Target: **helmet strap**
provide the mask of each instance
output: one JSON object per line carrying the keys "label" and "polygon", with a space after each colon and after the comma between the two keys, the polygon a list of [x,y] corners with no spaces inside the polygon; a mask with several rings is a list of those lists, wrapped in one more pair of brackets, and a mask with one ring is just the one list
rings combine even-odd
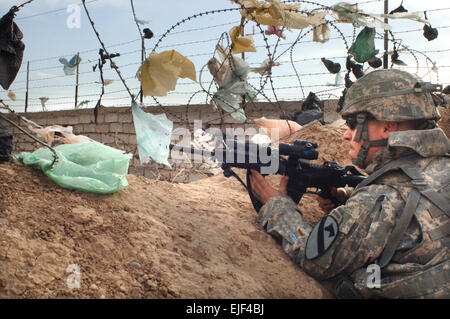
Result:
{"label": "helmet strap", "polygon": [[357,121],[356,134],[354,140],[355,142],[359,142],[362,138],[363,142],[356,158],[352,160],[352,163],[363,169],[366,168],[365,160],[366,160],[368,153],[370,148],[374,146],[387,146],[388,142],[388,139],[373,140],[369,140],[368,127],[368,122],[367,115],[363,113],[359,113],[361,114],[357,114]]}
{"label": "helmet strap", "polygon": [[357,131],[355,136],[354,141],[359,142],[365,131],[367,134],[367,115],[364,113],[360,113],[356,115],[357,126],[356,127]]}

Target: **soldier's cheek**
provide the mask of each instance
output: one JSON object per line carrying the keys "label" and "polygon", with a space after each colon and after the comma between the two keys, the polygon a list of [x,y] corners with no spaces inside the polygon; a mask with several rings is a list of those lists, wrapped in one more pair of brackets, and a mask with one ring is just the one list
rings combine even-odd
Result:
{"label": "soldier's cheek", "polygon": [[361,146],[359,144],[352,142],[350,143],[350,147],[349,156],[352,158],[356,158],[358,153]]}

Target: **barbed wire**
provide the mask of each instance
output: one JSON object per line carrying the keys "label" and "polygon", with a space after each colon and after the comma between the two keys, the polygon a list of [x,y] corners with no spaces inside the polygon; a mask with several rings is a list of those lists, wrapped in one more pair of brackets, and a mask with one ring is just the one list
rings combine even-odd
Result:
{"label": "barbed wire", "polygon": [[[46,104],[46,106],[58,106],[66,102],[73,102],[74,96],[59,96],[57,97],[52,97],[51,100],[54,101],[62,101],[57,104]],[[311,84],[307,85],[303,85],[304,88],[312,88],[327,87],[331,87],[330,90],[335,90],[343,88],[342,85],[337,87],[333,84]],[[168,92],[168,97],[175,95],[191,95],[194,91],[179,91]],[[319,72],[317,73],[301,73],[297,75],[303,76],[330,75],[330,74],[326,72]],[[273,88],[276,90],[297,89],[301,87],[297,86],[278,86]],[[91,92],[93,93],[79,95],[80,98],[98,97],[98,92]],[[121,97],[113,96],[115,97],[108,97],[102,98],[105,100],[112,100],[129,99],[129,96]],[[297,74],[292,74],[288,75],[274,76],[274,78],[283,78],[296,77]],[[125,93],[127,91],[123,89],[107,92],[107,94]],[[180,86],[185,85],[194,85],[198,83],[179,83]],[[40,106],[40,103],[30,103],[29,106]],[[38,101],[38,98],[30,98],[29,101]],[[137,85],[136,87],[130,88],[134,90],[140,89]],[[450,68],[450,66],[440,66],[440,68]],[[264,91],[271,91],[271,88],[265,88]],[[260,79],[257,77],[250,77],[249,79]],[[209,81],[204,81],[203,83],[208,85]],[[16,99],[16,101],[24,101],[24,99]],[[402,68],[415,68],[417,67],[408,67]],[[319,93],[322,91],[318,91],[315,93]],[[420,67],[425,69],[426,67]]]}
{"label": "barbed wire", "polygon": [[[52,88],[73,86],[73,84],[69,84],[65,85],[59,85],[47,86],[49,85],[38,87],[29,87],[29,89]],[[31,83],[41,81],[52,80],[58,78],[64,78],[69,76],[63,75],[57,76],[49,78],[32,80],[28,81]],[[312,57],[310,58],[296,59],[292,62],[302,62],[320,60],[322,57]],[[438,49],[434,50],[425,50],[419,52],[428,53],[439,53],[446,52],[450,51],[450,49]],[[142,64],[139,62],[131,63],[121,66],[121,69],[131,66],[136,66]],[[342,59],[347,57],[343,55],[344,56],[337,56],[327,57],[330,59]],[[327,74],[330,74],[325,72],[323,73],[315,73],[299,74],[302,75]],[[95,84],[95,81],[84,83],[80,83],[79,86],[90,84]],[[209,55],[212,53],[208,52],[209,53],[203,53],[197,54],[194,56],[205,55]],[[88,71],[86,72],[81,72],[78,74],[92,74],[92,71]],[[27,89],[24,87],[20,88],[16,88],[15,91],[19,91],[25,89]],[[26,81],[17,81],[14,83],[26,83]],[[127,80],[136,78],[134,76],[126,78]],[[44,70],[42,69],[38,69],[34,70],[30,70],[30,72],[35,71]],[[61,66],[55,68],[61,69]],[[293,76],[292,75],[284,75],[287,76]],[[286,62],[280,62],[283,63],[288,63]],[[288,44],[295,43],[292,42]],[[134,51],[138,52],[139,50]],[[257,63],[252,64],[256,65]],[[196,72],[199,73],[200,71]]]}
{"label": "barbed wire", "polygon": [[[271,91],[277,101],[278,99],[274,90],[285,90],[299,88],[314,88],[327,87],[330,89],[317,91],[318,95],[323,92],[342,89],[331,84],[312,84],[293,86],[283,86],[271,84],[271,88],[266,88],[262,84],[260,91]],[[297,77],[306,77],[326,75],[330,76],[330,72],[320,72],[298,73],[294,74],[270,75],[269,80]],[[235,24],[239,21],[232,22],[224,23],[205,27],[169,32],[164,36],[170,36],[176,34],[198,31]],[[217,38],[210,39],[184,42],[161,46],[157,42],[157,47],[162,48],[177,47],[185,45],[189,45],[202,44],[217,41]],[[42,89],[54,89],[74,87],[74,84],[58,84],[35,86],[30,86],[28,89],[32,91]],[[113,90],[105,94],[109,95],[103,99],[108,100],[121,100],[128,97],[116,97],[110,95],[123,93],[127,90],[120,90]],[[141,41],[137,39],[106,46],[106,48],[118,48]],[[64,78],[70,78],[64,75],[46,78],[29,80],[29,83],[41,82]],[[56,101],[73,102],[73,96],[52,96],[50,101]],[[49,66],[33,69],[29,72],[36,72],[57,69],[63,69],[61,64],[57,66]],[[199,91],[179,91],[171,92],[167,95],[170,96],[197,94]],[[80,87],[98,87],[98,81],[88,81],[79,83]],[[211,83],[208,81],[204,81],[199,83],[180,82],[176,85],[185,86],[191,86]],[[291,60],[295,63],[320,60],[320,57],[307,58]],[[288,46],[293,47],[298,41],[280,43],[278,37],[276,46]],[[189,58],[204,56],[211,56],[211,52],[191,54],[185,56]],[[60,57],[52,57],[33,60],[29,62],[46,62]],[[393,34],[398,34],[422,31],[422,29],[395,31]],[[90,94],[85,92],[79,98],[98,97],[98,92]],[[440,53],[450,51],[449,49],[421,51],[425,53]],[[328,40],[351,39],[355,35],[347,36],[341,35],[341,37],[333,37]],[[129,50],[120,55],[125,56],[141,52],[141,50]],[[124,64],[121,69],[133,66],[137,66],[141,64],[140,62]],[[64,9],[59,9],[31,16],[30,17],[46,14],[50,14]],[[97,52],[98,48],[88,50],[80,51],[80,54],[84,53]],[[80,63],[80,66],[84,66],[95,61],[87,60]],[[357,4],[380,2],[383,0],[373,0],[369,1],[360,2]],[[450,8],[435,9],[427,10],[427,12],[436,11],[450,10]],[[33,101],[39,101],[35,98],[30,98],[31,103],[30,106],[37,106],[41,104],[33,104]],[[248,80],[262,80],[263,77],[249,77]],[[25,87],[15,88],[14,91],[20,92],[27,89]],[[95,74],[91,71],[82,71],[78,74]],[[338,56],[336,57],[326,57],[331,59],[346,58],[346,56]],[[445,29],[450,27],[450,26],[433,26],[436,28]],[[134,75],[123,79],[128,80],[137,79]],[[59,106],[63,102],[56,104],[46,104],[49,106]],[[300,43],[304,43],[315,42],[311,40],[304,40]],[[267,45],[259,45],[255,48],[262,48],[267,47]],[[289,61],[280,61],[280,64],[289,63]],[[26,83],[26,81],[16,81],[16,83]],[[439,66],[439,68],[446,68],[449,66]],[[85,3],[91,3],[99,0],[94,0]],[[156,100],[157,105],[163,105]],[[130,90],[135,90],[140,89],[137,87]],[[208,96],[209,92],[202,92]],[[17,99],[17,101],[23,101],[23,99]],[[419,67],[425,69],[430,67]],[[115,71],[113,69],[104,71]]]}
{"label": "barbed wire", "polygon": [[[290,74],[277,75],[271,76],[275,79],[282,78],[291,78],[299,76],[306,77],[304,76],[312,77],[310,76],[330,75],[330,72],[310,72],[306,73]],[[74,84],[59,84],[57,85],[47,85],[43,86],[29,87],[29,90],[42,89],[46,88],[47,89],[69,87],[74,87]],[[97,81],[91,81],[89,82],[85,82],[79,83],[79,86],[84,86],[93,85],[98,86],[102,84]],[[294,62],[298,62],[317,61],[322,58],[316,57],[312,58],[307,58],[294,60]],[[50,98],[53,100],[65,100],[73,99],[73,96],[58,96]],[[200,83],[190,82],[181,82],[176,85],[183,86],[192,86],[197,85]],[[450,51],[450,49],[442,49],[440,50],[432,50],[422,51],[423,53],[446,52]],[[192,94],[194,91],[184,92],[179,91],[177,92],[172,92],[170,93],[176,95],[179,94]],[[94,92],[90,94],[79,95],[79,97],[92,97],[99,94]],[[126,91],[122,89],[123,90],[118,90],[107,92],[107,94],[122,93]],[[19,88],[13,90],[16,92],[20,92],[26,90],[26,87]],[[330,59],[345,58],[347,56],[335,56],[333,57],[329,57]],[[293,86],[288,87],[276,87],[276,89],[296,88]],[[248,80],[256,80],[261,77],[249,77]],[[450,65],[442,65],[444,66],[439,66],[439,68],[449,68]],[[125,78],[125,80],[130,80],[135,79],[135,76]],[[306,87],[318,87],[321,85],[307,85]],[[428,67],[423,66],[418,68],[425,69],[431,69]],[[202,81],[202,84],[206,84],[211,83],[208,81]],[[30,98],[30,101],[34,100],[38,100],[38,98]],[[403,68],[417,68],[407,66]],[[17,101],[23,101],[23,99],[17,99]],[[133,90],[138,88],[136,86]]]}
{"label": "barbed wire", "polygon": [[[64,8],[62,8],[48,11],[40,13],[27,16],[22,17],[18,17],[14,20],[23,20],[40,16],[51,14],[59,12],[66,11],[67,10],[67,6]],[[91,3],[96,2],[101,0],[91,0],[86,3]],[[82,4],[80,1],[79,4]]]}
{"label": "barbed wire", "polygon": [[[269,67],[268,75],[253,76],[243,79],[239,77],[241,81],[245,80],[249,86],[256,91],[257,95],[261,97],[279,108],[279,111],[285,114],[285,110],[281,107],[280,100],[300,100],[292,95],[283,94],[283,91],[289,91],[288,94],[292,94],[292,90],[301,89],[304,97],[303,88],[313,88],[316,95],[320,97],[324,96],[330,98],[330,97],[339,98],[334,91],[341,91],[346,87],[343,85],[339,85],[338,82],[324,84],[324,82],[314,83],[308,82],[304,84],[301,82],[300,77],[330,76],[330,72],[307,72],[299,73],[295,68],[295,63],[320,60],[322,58],[316,57],[293,60],[293,48],[298,44],[316,42],[313,40],[302,40],[305,36],[319,26],[315,26],[302,35],[302,31],[294,42],[281,42],[279,36],[276,41],[270,48],[264,31],[259,23],[255,23],[263,37],[265,44],[254,46],[257,48],[266,48],[269,61],[269,66],[286,52],[290,50],[290,62],[294,68],[295,74],[290,74],[274,75]],[[103,97],[105,85],[102,72],[102,83],[87,80],[86,82],[78,83],[77,87],[87,87],[87,91],[77,97],[88,99],[92,98],[93,103],[98,96],[98,85],[102,85],[102,93],[99,100],[114,101],[114,106],[130,106],[130,103],[117,103],[125,100],[134,101],[136,96],[130,92],[141,89],[141,86],[135,87],[127,86],[126,81],[136,79],[135,76],[124,78],[120,73],[115,63],[110,59],[112,69],[104,71],[115,71],[124,85],[125,89],[119,89],[111,88],[111,91],[106,92],[107,96]],[[184,33],[210,29],[216,27],[236,24],[236,22],[230,22],[202,28],[174,31],[179,25],[205,14],[211,14],[245,9],[249,15],[248,9],[241,6],[241,8],[214,10],[194,15],[182,20],[162,34],[152,50],[192,45],[203,44],[213,42],[220,43],[217,38],[176,43],[169,45],[160,45],[162,40],[169,36]],[[208,105],[208,97],[212,101],[213,96],[210,91],[212,87],[218,88],[211,79],[210,81],[200,81],[195,83],[180,81],[177,85],[185,87],[187,89],[168,92],[167,98],[182,96],[189,97],[187,106],[190,106],[195,97],[199,96],[206,99]],[[420,52],[409,48],[403,45],[394,38],[394,34],[398,34],[423,31],[420,29],[392,32],[390,33],[395,46],[399,51],[406,50],[415,60],[417,73],[420,68],[428,69],[428,75],[431,69],[427,63],[426,67],[419,66],[419,60],[415,53],[421,53],[432,63],[431,59],[423,53],[440,53],[450,51],[450,49],[440,49],[424,51]],[[128,56],[132,54],[145,52],[144,45],[144,41],[141,33],[141,39],[132,40],[108,46],[103,43],[97,31],[86,7],[86,4],[98,1],[96,0],[87,1],[83,0],[82,2],[92,26],[103,49],[109,55],[107,50],[114,48],[121,48],[127,45],[142,41],[142,50],[131,50],[121,53],[120,56]],[[26,88],[16,88],[15,91],[49,89],[56,89],[74,87],[73,83],[60,83],[48,85],[34,86],[28,86],[28,84],[60,78],[70,79],[70,77],[60,76],[56,76],[48,78],[17,82],[15,83],[28,83]],[[51,110],[69,105],[73,105],[73,95],[69,96],[52,96],[49,104],[46,104]],[[328,24],[333,27],[340,36],[327,39],[330,40],[343,40],[347,53],[350,49],[346,39],[351,39],[352,44],[355,40],[356,28],[353,28],[353,34],[350,36],[345,36],[331,21],[322,24]],[[59,69],[63,67],[58,64],[58,66],[47,66],[31,69],[31,73],[42,71]],[[219,109],[219,117],[207,121],[205,124],[211,123],[217,120],[223,121],[224,115],[231,115],[235,112],[225,112]],[[287,84],[281,82],[275,83],[274,80],[279,79],[287,79],[297,77],[300,85],[292,85],[292,80]],[[154,97],[152,97],[155,103],[148,105],[158,107],[164,111],[168,110],[164,107],[169,106],[161,102]],[[329,7],[310,1],[283,1],[286,2],[301,2],[316,6],[322,9],[330,9]],[[200,53],[202,52],[184,56],[188,58],[206,56],[211,57],[211,52]],[[59,9],[21,18],[30,18],[47,14],[52,14],[65,9]],[[57,58],[32,59],[33,67],[35,63],[47,62]],[[33,103],[39,99],[30,97],[28,106],[33,107],[38,107],[39,103]],[[142,62],[124,64],[121,69],[133,66],[141,65]],[[87,64],[95,62],[88,59],[78,65],[84,68]],[[87,54],[98,50],[98,48],[81,51],[80,54]],[[202,90],[189,90],[189,86],[193,86],[199,84]],[[383,0],[370,0],[357,3],[364,4],[379,2]],[[276,50],[284,47],[289,47],[276,57]],[[231,57],[228,61],[232,70],[236,67]],[[95,74],[91,71],[83,71],[76,74]],[[253,85],[253,80],[259,80],[259,88]],[[86,92],[95,86],[97,88],[96,92]],[[207,91],[203,86],[203,84],[210,84]],[[446,10],[450,8],[435,10],[427,10],[428,12],[435,11]],[[450,26],[442,26],[436,28],[446,29]],[[227,47],[233,48],[233,44],[228,43]],[[289,63],[289,61],[280,61],[280,64]],[[345,58],[348,56],[342,56],[333,59]],[[24,101],[23,99],[17,99],[18,103]],[[442,69],[450,66],[438,66]],[[248,104],[253,104],[255,101],[248,101]],[[196,73],[201,73],[205,66]],[[243,19],[239,25],[243,26]],[[128,95],[123,96],[123,93],[128,93]],[[133,13],[136,21],[136,19],[133,7]],[[216,50],[214,50],[213,57],[216,53]],[[269,87],[265,87],[268,82]],[[131,0],[132,7],[134,2]]]}
{"label": "barbed wire", "polygon": [[[217,38],[212,38],[210,39],[177,43],[160,47],[160,48],[181,47],[179,46],[198,44],[213,42],[217,41]],[[53,66],[34,69],[30,69],[30,72],[43,71],[62,69],[62,65],[59,61]],[[109,48],[118,47],[133,43],[141,41],[139,39],[134,40],[108,46],[105,47]],[[63,56],[73,55],[73,53],[54,57],[27,61],[33,65],[32,61],[33,62],[50,60],[57,59]],[[420,32],[424,29],[409,29],[411,30],[406,30],[391,32],[394,34],[398,34],[416,32]],[[121,53],[121,56],[126,56],[135,53],[140,53],[141,51],[139,48],[134,50],[128,51]],[[211,52],[206,52],[204,53],[199,53],[191,55],[187,55],[186,57],[193,57],[206,56],[211,54]],[[80,55],[84,53],[93,52],[98,52],[98,48],[94,49],[80,51]],[[93,60],[88,60],[80,63],[80,65],[85,65],[94,63],[97,59]],[[434,28],[439,29],[445,29],[450,28],[450,25],[445,25],[443,26],[434,26]],[[206,28],[202,28],[190,29],[193,30],[206,29],[214,27],[222,26],[225,24],[219,24]],[[279,45],[286,46],[294,44],[296,42],[287,42]],[[337,40],[341,39],[341,37],[332,37],[328,40]],[[312,40],[306,40],[301,43],[310,43],[315,42]],[[133,65],[138,65],[141,63],[132,63],[120,68]],[[28,71],[22,70],[17,74],[25,73]],[[185,30],[177,33],[185,32],[189,32],[191,30]],[[261,48],[266,46],[260,45],[255,48]],[[348,38],[354,37],[349,35],[344,37],[350,39]],[[445,10],[450,10],[450,8],[446,8]],[[234,23],[226,23],[229,24],[236,24]]]}
{"label": "barbed wire", "polygon": [[[36,14],[31,15],[22,17],[17,17],[16,20],[23,20],[40,16],[57,13],[58,12],[66,11],[68,7],[64,7],[66,8],[63,8],[52,10],[47,11]],[[364,1],[357,3],[359,4],[363,4],[379,2],[384,1],[382,0],[367,0],[369,1]],[[19,7],[23,7],[25,5],[34,1],[35,0],[31,0],[26,2],[19,6]],[[92,0],[86,2],[87,4],[99,1],[101,0]],[[429,10],[426,11],[433,11],[446,10],[444,9],[433,9]],[[180,31],[176,33],[181,33],[185,31]],[[82,4],[81,2],[78,4]],[[200,30],[202,29],[197,29]]]}
{"label": "barbed wire", "polygon": [[[185,30],[178,31],[170,33],[168,36],[178,34],[180,33],[195,32],[228,25],[234,25],[240,22],[238,20],[231,22],[225,23],[212,25],[200,28],[196,28]],[[139,39],[136,39],[128,41],[114,44],[106,46],[107,48],[118,47],[138,42],[141,40]],[[29,62],[39,62],[58,58],[62,56],[66,56],[73,55],[73,53],[68,53],[66,54],[62,54],[58,56],[42,58],[40,59],[29,60]],[[65,7],[60,9],[54,10],[26,17],[17,17],[16,20],[24,19],[27,18],[62,11],[67,9]],[[423,11],[430,12],[443,11],[450,10],[450,8],[438,8],[434,9],[425,10]],[[94,49],[91,49],[80,51],[80,54],[94,52],[98,51],[98,47]],[[358,2],[358,4],[362,4],[376,2],[380,2],[384,0],[370,0],[372,1]],[[405,33],[413,31],[421,31],[421,28],[416,30],[409,30],[394,32],[392,33]],[[100,0],[92,0],[85,3],[90,3],[95,2]],[[440,27],[434,28],[446,28],[450,27],[450,26],[444,26]],[[161,36],[156,34],[155,37]]]}

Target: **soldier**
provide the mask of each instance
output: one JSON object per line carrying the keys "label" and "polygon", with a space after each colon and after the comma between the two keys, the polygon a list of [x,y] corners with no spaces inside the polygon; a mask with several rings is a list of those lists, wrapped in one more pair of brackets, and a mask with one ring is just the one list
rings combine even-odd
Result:
{"label": "soldier", "polygon": [[[306,273],[319,280],[331,280],[335,285],[335,294],[339,298],[450,298],[450,262],[449,258],[450,210],[450,142],[435,122],[441,118],[432,98],[432,93],[438,88],[404,71],[390,69],[374,71],[363,76],[348,89],[341,114],[348,126],[343,138],[350,144],[350,154],[354,164],[365,170],[370,175],[349,194],[343,189],[333,190],[334,197],[346,202],[334,209],[313,227],[305,222],[296,204],[286,194],[287,176],[282,179],[279,190],[273,189],[258,172],[252,171],[250,182],[255,196],[265,203],[259,212],[258,221],[270,234],[280,239],[284,250]],[[326,210],[331,209],[331,201],[319,199],[320,206]]]}

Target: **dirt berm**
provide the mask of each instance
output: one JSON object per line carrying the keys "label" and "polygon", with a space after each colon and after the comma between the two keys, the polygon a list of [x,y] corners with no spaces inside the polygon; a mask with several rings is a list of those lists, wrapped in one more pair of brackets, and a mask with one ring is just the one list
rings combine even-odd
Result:
{"label": "dirt berm", "polygon": [[[39,171],[12,162],[0,164],[0,298],[332,298],[331,294],[319,283],[308,276],[286,256],[277,242],[256,223],[256,217],[245,189],[234,179],[228,179],[220,175],[187,184],[175,184],[128,175],[129,188],[111,195],[103,196],[60,188]],[[344,127],[318,124],[305,128],[298,133],[298,138],[315,141],[320,145],[320,160],[335,160],[343,164],[349,164],[347,157],[348,149],[341,137]],[[317,222],[323,214],[317,209],[315,198],[311,195],[304,197],[300,205],[306,219],[311,223]],[[76,286],[77,269],[79,269],[80,288],[69,288],[70,284]],[[448,118],[443,120],[443,127],[448,128]],[[440,113],[447,116],[447,109]]]}

